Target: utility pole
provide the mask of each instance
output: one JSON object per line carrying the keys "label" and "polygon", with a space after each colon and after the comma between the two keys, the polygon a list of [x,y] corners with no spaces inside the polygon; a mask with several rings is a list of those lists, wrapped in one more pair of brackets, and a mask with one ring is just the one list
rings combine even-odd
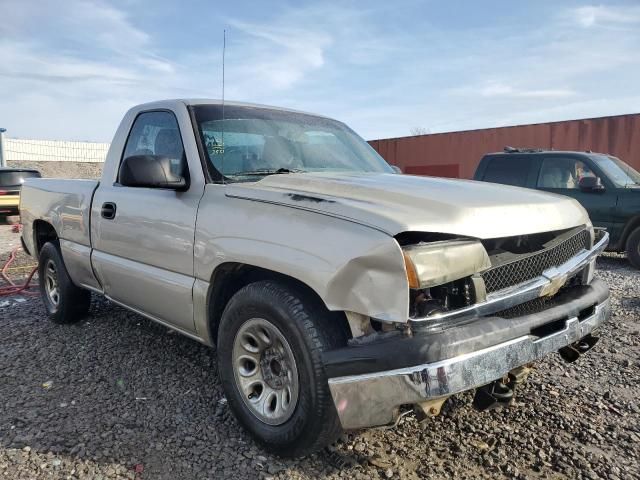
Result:
{"label": "utility pole", "polygon": [[4,128],[0,128],[0,168],[2,167],[6,167],[6,162],[7,162],[5,150],[4,145],[4,134],[7,130]]}

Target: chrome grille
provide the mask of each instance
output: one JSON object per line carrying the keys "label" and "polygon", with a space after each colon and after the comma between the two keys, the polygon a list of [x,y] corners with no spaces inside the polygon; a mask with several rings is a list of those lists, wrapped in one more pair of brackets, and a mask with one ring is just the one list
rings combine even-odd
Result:
{"label": "chrome grille", "polygon": [[509,263],[503,264],[490,269],[481,274],[485,284],[487,293],[497,291],[540,276],[546,269],[563,264],[582,250],[590,248],[591,239],[588,230],[584,229],[556,245],[550,247]]}

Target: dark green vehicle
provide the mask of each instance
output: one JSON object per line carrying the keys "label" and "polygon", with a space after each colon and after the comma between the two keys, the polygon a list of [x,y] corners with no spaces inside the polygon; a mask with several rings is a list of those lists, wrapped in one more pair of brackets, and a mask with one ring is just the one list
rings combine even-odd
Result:
{"label": "dark green vehicle", "polygon": [[551,151],[506,147],[504,152],[487,154],[482,159],[476,171],[474,179],[484,181],[537,189],[568,196],[578,200],[587,211],[594,225],[606,228],[610,234],[609,251],[626,252],[630,261],[636,268],[640,268],[640,173],[621,160],[610,155],[590,152],[558,151]]}

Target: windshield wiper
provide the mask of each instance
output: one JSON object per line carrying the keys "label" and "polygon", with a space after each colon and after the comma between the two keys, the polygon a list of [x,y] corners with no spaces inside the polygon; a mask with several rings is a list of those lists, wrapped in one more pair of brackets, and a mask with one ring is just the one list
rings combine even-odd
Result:
{"label": "windshield wiper", "polygon": [[277,169],[259,169],[247,171],[237,172],[227,174],[227,176],[265,176],[277,174],[302,173],[306,170],[298,169],[279,168]]}

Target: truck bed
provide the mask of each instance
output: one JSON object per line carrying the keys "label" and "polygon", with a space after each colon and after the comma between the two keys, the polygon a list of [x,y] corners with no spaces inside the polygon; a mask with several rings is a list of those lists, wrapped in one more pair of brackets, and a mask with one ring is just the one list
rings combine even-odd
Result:
{"label": "truck bed", "polygon": [[23,186],[21,194],[20,207],[21,221],[24,225],[23,238],[28,251],[33,255],[37,255],[38,247],[34,231],[40,221],[44,221],[53,226],[59,239],[62,254],[68,269],[76,272],[75,278],[83,279],[78,283],[86,287],[98,288],[99,286],[92,273],[90,262],[91,248],[90,225],[91,201],[99,182],[94,180],[68,179],[28,179]]}

